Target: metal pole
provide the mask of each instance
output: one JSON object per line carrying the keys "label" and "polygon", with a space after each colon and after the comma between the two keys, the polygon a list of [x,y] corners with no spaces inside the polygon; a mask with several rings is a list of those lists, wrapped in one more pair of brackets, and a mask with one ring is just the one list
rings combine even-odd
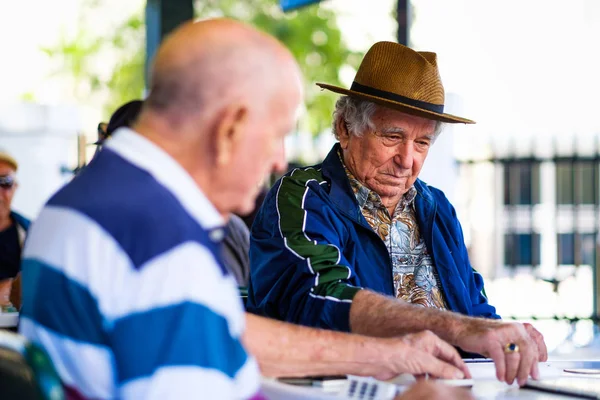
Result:
{"label": "metal pole", "polygon": [[411,23],[410,18],[410,0],[398,0],[397,7],[397,26],[398,24],[397,37],[398,43],[408,46],[410,46],[409,42],[410,38],[409,36]]}
{"label": "metal pole", "polygon": [[194,18],[194,0],[147,0],[146,9],[146,58],[145,71],[146,83],[148,83],[149,75],[149,68],[153,58],[163,38],[183,22],[190,20]]}
{"label": "metal pole", "polygon": [[[594,214],[595,218],[594,229],[594,237],[595,241],[594,252],[594,265],[592,266],[593,276],[593,317],[600,318],[600,293],[600,273],[597,271],[600,266],[600,227],[600,195],[599,191],[600,185],[600,162],[599,164],[600,156],[599,152],[600,142],[599,134],[596,134],[594,144],[594,193]],[[597,325],[598,318],[594,321]]]}

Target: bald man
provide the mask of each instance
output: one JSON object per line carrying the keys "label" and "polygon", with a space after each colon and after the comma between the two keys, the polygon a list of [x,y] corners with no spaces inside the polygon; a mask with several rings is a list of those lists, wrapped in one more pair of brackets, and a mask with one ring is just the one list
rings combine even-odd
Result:
{"label": "bald man", "polygon": [[[429,332],[397,338],[377,339],[305,328],[253,316],[245,318],[233,278],[225,270],[219,257],[224,224],[229,214],[250,212],[264,175],[285,169],[283,138],[293,128],[302,98],[301,73],[289,52],[274,39],[240,23],[223,19],[185,24],[165,40],[156,57],[152,73],[150,94],[134,127],[120,129],[84,171],[48,201],[32,230],[24,252],[21,333],[47,350],[71,398],[176,399],[190,398],[229,399],[259,398],[259,370],[267,376],[350,373],[389,378],[402,372],[459,378],[469,374],[455,350]],[[419,385],[415,391],[448,395],[447,389]]]}

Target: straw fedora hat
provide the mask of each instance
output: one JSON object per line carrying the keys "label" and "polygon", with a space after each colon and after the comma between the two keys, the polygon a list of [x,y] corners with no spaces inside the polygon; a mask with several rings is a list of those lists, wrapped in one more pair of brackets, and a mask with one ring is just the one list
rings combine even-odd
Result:
{"label": "straw fedora hat", "polygon": [[418,52],[398,43],[388,42],[378,42],[373,45],[365,55],[358,70],[351,88],[347,89],[323,83],[316,83],[320,87],[338,93],[359,98],[410,114],[442,122],[471,124],[476,122],[468,119],[444,113],[444,103],[445,99],[444,90],[438,70],[436,54],[431,52]]}

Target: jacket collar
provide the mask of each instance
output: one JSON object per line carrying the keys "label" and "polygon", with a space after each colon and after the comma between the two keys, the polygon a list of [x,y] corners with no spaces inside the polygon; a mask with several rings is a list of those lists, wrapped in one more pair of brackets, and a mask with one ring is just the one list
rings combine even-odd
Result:
{"label": "jacket collar", "polygon": [[16,212],[11,210],[10,213],[10,218],[20,227],[24,230],[26,231],[29,229],[30,221],[26,218]]}
{"label": "jacket collar", "polygon": [[421,197],[421,200],[425,202],[430,204],[430,206],[434,206],[434,200],[433,195],[427,184],[419,179],[418,178],[415,182],[414,187],[416,188],[417,192],[417,198]]}
{"label": "jacket collar", "polygon": [[13,220],[16,226],[17,230],[18,237],[21,248],[23,247],[27,232],[30,224],[29,220],[17,213],[11,210],[10,215],[11,219]]}
{"label": "jacket collar", "polygon": [[341,212],[362,225],[369,226],[362,214],[357,200],[353,192],[345,172],[344,167],[338,155],[338,151],[340,147],[339,143],[336,143],[324,160],[322,164],[322,171],[324,178],[328,180],[330,184],[330,199],[338,208]]}

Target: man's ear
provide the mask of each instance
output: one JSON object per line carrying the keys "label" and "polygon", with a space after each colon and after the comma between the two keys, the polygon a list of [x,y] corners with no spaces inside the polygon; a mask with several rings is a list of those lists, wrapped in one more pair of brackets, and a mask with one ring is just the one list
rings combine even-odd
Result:
{"label": "man's ear", "polygon": [[241,140],[245,130],[248,118],[248,109],[245,104],[237,103],[232,103],[225,108],[216,127],[216,134],[215,138],[216,150],[216,161],[218,166],[223,166],[228,164],[232,159],[237,145]]}
{"label": "man's ear", "polygon": [[347,148],[350,134],[347,124],[344,118],[340,116],[340,117],[337,118],[335,127],[339,142],[343,150]]}

